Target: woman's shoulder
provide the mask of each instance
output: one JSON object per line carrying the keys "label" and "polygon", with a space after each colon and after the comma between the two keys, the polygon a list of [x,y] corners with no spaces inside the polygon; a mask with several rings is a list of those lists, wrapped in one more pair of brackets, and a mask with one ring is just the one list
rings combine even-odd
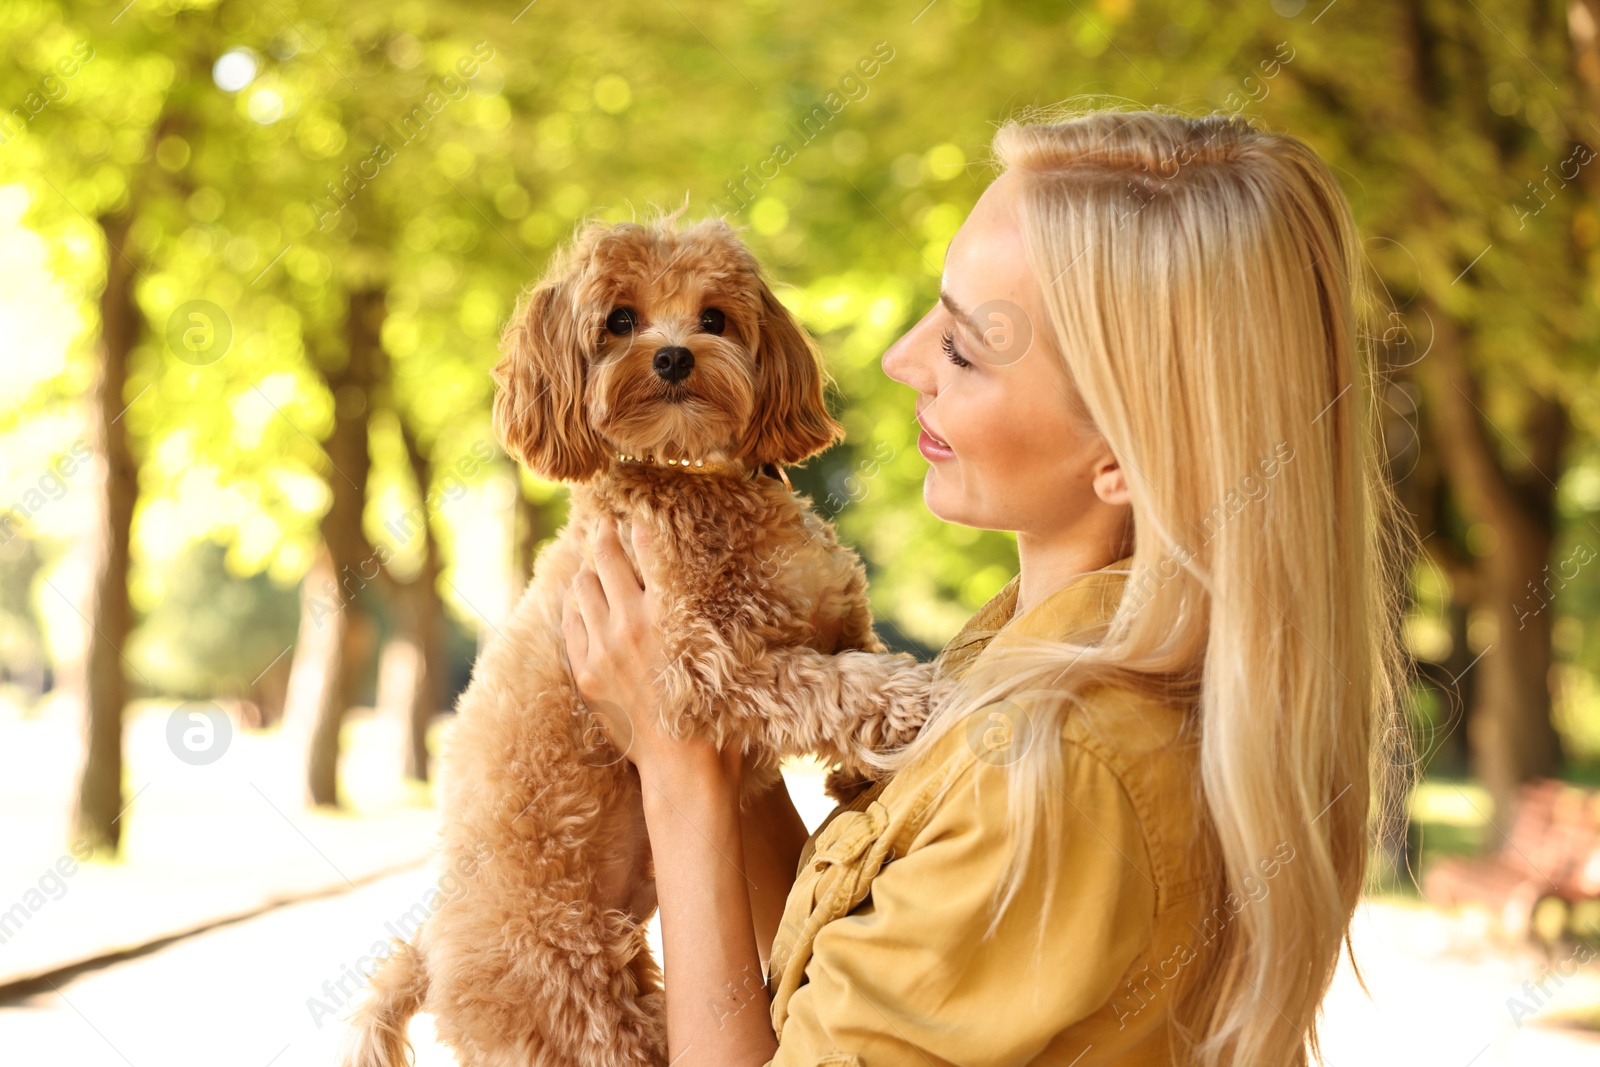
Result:
{"label": "woman's shoulder", "polygon": [[[1217,875],[1208,850],[1212,838],[1201,787],[1198,718],[1191,703],[1123,682],[1107,681],[1077,693],[1049,686],[1022,691],[967,715],[960,737],[941,746],[945,759],[975,764],[1013,762],[1037,742],[1038,724],[1060,724],[1054,742],[1068,759],[1080,752],[1116,779],[1147,843],[1161,887],[1179,895],[1215,883]],[[1125,556],[1104,567],[1081,574],[1018,613],[1019,580],[1014,578],[984,605],[936,662],[957,678],[993,670],[1008,674],[1006,656],[1039,640],[1063,642],[1096,640],[1104,633],[1121,600],[1133,560]],[[1079,782],[1069,776],[1058,784],[1070,794],[1094,776],[1081,773]],[[998,745],[998,751],[985,755],[985,745]]]}
{"label": "woman's shoulder", "polygon": [[1213,886],[1219,877],[1213,857],[1207,852],[1212,836],[1202,787],[1198,719],[1191,706],[1120,685],[1105,685],[1090,690],[1074,700],[1074,707],[1062,719],[1061,742],[1088,751],[1116,776],[1143,830],[1157,882],[1170,896],[1182,896]]}
{"label": "woman's shoulder", "polygon": [[[1002,785],[1012,767],[1039,744],[1055,744],[1068,772],[1058,784],[1070,797],[1092,774],[1108,776],[1120,785],[1139,824],[1173,824],[1189,793],[1198,790],[1198,745],[1191,733],[1191,717],[1182,709],[1121,686],[1100,686],[1076,697],[1048,690],[1036,690],[999,699],[945,725],[920,756],[891,776],[856,789],[843,808],[863,809],[875,801],[919,827],[957,786],[981,793],[991,783]],[[1052,738],[1040,734],[1045,723],[1060,725]],[[1043,708],[1040,703],[1058,701],[1071,707]]]}
{"label": "woman's shoulder", "polygon": [[[839,807],[808,844],[802,867],[817,845],[825,850],[859,838],[887,838],[887,855],[903,856],[938,842],[964,838],[999,840],[1010,830],[1005,787],[1014,762],[1033,745],[1049,743],[1059,748],[1057,787],[1073,829],[1114,843],[1130,871],[1153,890],[1153,929],[1168,929],[1174,917],[1194,912],[1214,892],[1222,877],[1200,782],[1199,745],[1186,709],[1123,686],[1107,685],[1090,690],[1051,716],[1029,702],[1069,698],[1049,691],[990,705],[949,726],[920,757],[886,780],[876,781]],[[1033,722],[1060,722],[1054,737],[1027,736]],[[1050,872],[1041,867],[1029,877],[1048,878]]]}

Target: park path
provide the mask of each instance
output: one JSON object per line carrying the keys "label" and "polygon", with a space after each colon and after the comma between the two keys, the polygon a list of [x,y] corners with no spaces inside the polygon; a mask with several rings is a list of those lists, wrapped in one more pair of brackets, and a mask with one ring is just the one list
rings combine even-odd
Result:
{"label": "park path", "polygon": [[[130,721],[130,861],[118,868],[84,866],[0,947],[0,983],[265,907],[269,910],[187,936],[120,962],[39,981],[28,994],[0,1001],[0,1063],[8,1067],[215,1067],[333,1067],[356,962],[428,894],[436,812],[373,787],[353,791],[371,800],[356,817],[303,811],[282,738],[244,734],[216,765],[194,767],[170,758],[164,708]],[[1568,961],[1490,948],[1486,930],[1421,907],[1371,901],[1358,913],[1354,940],[1373,999],[1368,1001],[1345,962],[1326,1004],[1325,1048],[1332,1067],[1600,1067],[1600,1040],[1567,1022],[1586,1011],[1590,1026],[1600,1024],[1600,963],[1556,983]],[[58,858],[65,830],[72,736],[60,718],[5,722],[16,745],[0,746],[0,900],[15,902]],[[356,718],[346,774],[354,782],[386,780],[391,745],[375,733],[380,724]],[[830,810],[819,765],[793,764],[784,771],[803,819],[813,829]],[[453,1057],[432,1043],[430,1021],[422,1016],[413,1025],[419,1067],[450,1067]],[[1533,1001],[1522,986],[1543,979],[1552,996]]]}
{"label": "park path", "polygon": [[[393,922],[422,900],[434,880],[426,867],[376,879],[342,894],[286,906],[184,939],[153,952],[71,977],[23,999],[0,1003],[0,1045],[5,1063],[22,1067],[67,1064],[82,1067],[333,1067],[345,1012],[335,985]],[[1368,1002],[1345,965],[1328,1000],[1327,1053],[1333,1067],[1523,1067],[1592,1067],[1600,1063],[1600,1041],[1551,1024],[1574,1005],[1600,1003],[1600,980],[1591,969],[1563,983],[1560,996],[1519,1029],[1504,1003],[1530,978],[1538,979],[1542,964],[1531,958],[1482,954],[1461,944],[1461,925],[1423,910],[1383,903],[1365,905],[1357,923],[1357,943],[1376,1002]],[[422,1016],[412,1024],[418,1067],[451,1067],[454,1058],[431,1041],[431,1021]]]}
{"label": "park path", "polygon": [[126,771],[123,859],[116,863],[78,863],[87,851],[69,845],[69,817],[81,742],[77,720],[62,710],[26,715],[0,710],[0,986],[311,896],[348,891],[373,877],[425,863],[434,850],[438,818],[425,789],[408,790],[395,773],[400,742],[397,724],[379,722],[369,711],[349,716],[342,773],[348,804],[341,812],[306,810],[299,769],[303,761],[291,738],[280,732],[235,731],[217,736],[220,757],[198,764],[177,757],[168,734],[176,706],[148,700],[130,707],[125,729]]}
{"label": "park path", "polygon": [[[0,1003],[0,1059],[15,1067],[67,1064],[78,1067],[335,1067],[341,1033],[342,1002],[329,997],[329,990],[371,945],[387,936],[384,926],[409,911],[434,883],[426,866],[380,878],[338,895],[290,905],[180,940],[156,951],[78,975],[21,1000]],[[420,1047],[418,1067],[454,1064],[447,1052]]]}
{"label": "park path", "polygon": [[[1498,944],[1486,914],[1451,916],[1420,904],[1370,900],[1361,906],[1353,925],[1353,944],[1370,997],[1362,989],[1345,956],[1324,1005],[1326,1020],[1324,1049],[1331,1067],[1600,1067],[1600,994],[1600,953],[1563,950],[1549,957],[1535,950]],[[1548,995],[1530,994],[1523,983],[1542,983]],[[1574,1024],[1586,1018],[1589,1030]]]}

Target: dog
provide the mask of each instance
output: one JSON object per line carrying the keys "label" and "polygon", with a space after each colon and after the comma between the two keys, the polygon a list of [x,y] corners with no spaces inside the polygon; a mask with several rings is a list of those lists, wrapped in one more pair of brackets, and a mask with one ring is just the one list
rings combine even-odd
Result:
{"label": "dog", "polygon": [[419,1010],[433,1013],[439,1037],[469,1066],[641,1067],[665,1065],[666,1035],[661,972],[645,941],[656,898],[638,774],[596,725],[573,685],[560,628],[562,603],[596,524],[617,519],[630,560],[629,525],[647,523],[659,551],[649,583],[662,594],[666,668],[659,679],[665,725],[678,737],[694,733],[746,747],[744,801],[778,784],[780,757],[815,752],[834,765],[827,786],[836,799],[873,776],[856,754],[909,742],[927,716],[932,667],[886,650],[873,631],[862,562],[792,488],[785,472],[843,437],[824,403],[825,378],[816,344],[773,293],[756,260],[726,221],[709,218],[684,227],[669,215],[648,223],[589,223],[558,250],[546,277],[526,292],[502,339],[492,420],[501,443],[534,473],[571,484],[568,522],[542,551],[512,617],[478,659],[444,757],[441,849],[447,870],[466,871],[410,942],[396,942],[352,1022],[347,1067],[398,1067],[407,1062],[406,1022]]}

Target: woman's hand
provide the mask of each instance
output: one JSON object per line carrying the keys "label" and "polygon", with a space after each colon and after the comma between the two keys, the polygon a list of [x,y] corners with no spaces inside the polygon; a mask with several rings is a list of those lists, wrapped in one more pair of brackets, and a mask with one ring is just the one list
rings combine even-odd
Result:
{"label": "woman's hand", "polygon": [[[652,846],[663,941],[669,1059],[685,1067],[763,1064],[777,1051],[762,976],[744,853],[739,794],[742,758],[738,741],[722,752],[702,737],[675,740],[663,731],[659,677],[664,661],[659,599],[636,575],[624,553],[614,523],[601,523],[590,545],[591,561],[579,570],[563,609],[562,628],[574,680],[593,720],[638,769],[643,789],[644,815]],[[653,573],[652,544],[638,523],[633,525],[633,544],[643,574]]]}
{"label": "woman's hand", "polygon": [[[614,523],[599,525],[590,544],[591,561],[579,570],[563,609],[562,630],[575,682],[594,722],[637,767],[644,788],[643,807],[652,848],[664,946],[668,1058],[684,1067],[751,1065],[769,1062],[777,1048],[763,982],[764,962],[758,945],[771,944],[805,830],[781,785],[758,803],[750,824],[740,815],[741,746],[736,740],[721,752],[705,738],[675,740],[663,731],[659,678],[664,662],[659,597],[636,575],[624,552]],[[631,537],[642,574],[655,572],[650,535],[636,522]],[[744,839],[759,835],[747,863]]]}
{"label": "woman's hand", "polygon": [[[737,797],[742,768],[740,745],[731,742],[722,753],[708,740],[693,737],[678,741],[661,729],[662,714],[659,678],[665,660],[659,626],[663,611],[658,597],[636,574],[623,549],[615,523],[599,522],[590,541],[590,560],[578,571],[563,607],[562,629],[573,677],[590,715],[584,727],[598,726],[638,770],[644,783],[670,795],[682,788],[700,788],[713,784],[728,788]],[[651,573],[654,557],[653,537],[640,523],[632,524],[632,543],[643,574]]]}

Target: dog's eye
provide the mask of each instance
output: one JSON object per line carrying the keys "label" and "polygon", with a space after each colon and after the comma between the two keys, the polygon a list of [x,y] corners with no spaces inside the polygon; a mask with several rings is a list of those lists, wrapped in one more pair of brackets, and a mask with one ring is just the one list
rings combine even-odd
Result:
{"label": "dog's eye", "polygon": [[722,335],[726,325],[724,312],[715,308],[708,308],[702,311],[700,318],[700,326],[702,330],[715,335]]}
{"label": "dog's eye", "polygon": [[620,307],[613,310],[608,316],[605,324],[608,331],[616,335],[621,335],[633,332],[637,324],[636,312],[632,308]]}

